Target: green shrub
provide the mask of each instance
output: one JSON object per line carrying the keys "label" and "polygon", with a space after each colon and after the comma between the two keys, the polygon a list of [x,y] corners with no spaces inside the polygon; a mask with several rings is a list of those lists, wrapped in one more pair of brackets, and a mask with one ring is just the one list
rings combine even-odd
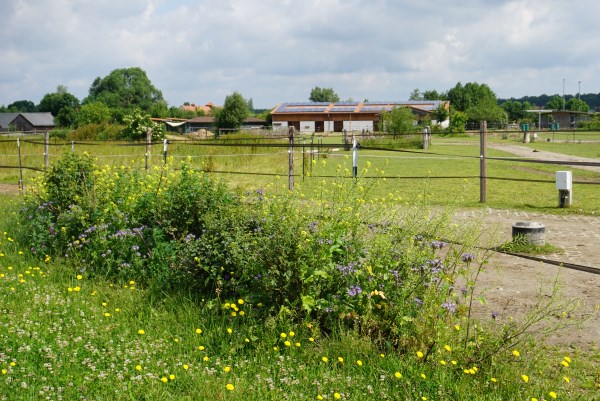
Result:
{"label": "green shrub", "polygon": [[465,281],[466,263],[471,263],[474,256],[465,257],[466,248],[452,246],[434,240],[444,227],[444,221],[430,219],[426,208],[397,207],[398,199],[392,195],[380,200],[367,200],[368,187],[342,179],[324,182],[313,200],[300,199],[294,194],[275,196],[262,188],[237,198],[230,194],[223,183],[191,170],[184,163],[177,172],[169,164],[146,173],[128,166],[95,168],[87,155],[67,154],[50,169],[35,196],[30,196],[21,214],[21,225],[32,249],[53,256],[63,256],[78,271],[110,277],[118,281],[134,280],[159,292],[186,291],[203,298],[222,300],[242,298],[260,306],[261,314],[308,319],[323,328],[341,326],[353,327],[378,340],[399,347],[431,347],[424,339],[439,338],[447,327],[466,315],[470,285],[460,290],[457,283]]}

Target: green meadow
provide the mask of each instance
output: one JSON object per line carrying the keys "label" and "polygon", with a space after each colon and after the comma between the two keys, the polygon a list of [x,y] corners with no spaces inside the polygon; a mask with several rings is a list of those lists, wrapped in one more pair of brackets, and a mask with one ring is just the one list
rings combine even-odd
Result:
{"label": "green meadow", "polygon": [[[26,195],[4,194],[1,199],[4,212],[0,220],[0,399],[231,400],[599,400],[598,350],[550,347],[529,331],[532,322],[543,322],[550,332],[578,323],[560,318],[577,307],[553,288],[521,318],[496,314],[475,319],[471,313],[472,304],[486,301],[475,297],[478,273],[487,267],[489,253],[476,248],[478,227],[454,227],[447,218],[455,207],[478,206],[478,141],[468,140],[430,148],[429,153],[360,150],[359,178],[352,178],[352,155],[342,149],[340,138],[324,138],[320,152],[295,152],[295,191],[287,191],[288,148],[267,146],[253,138],[243,138],[250,146],[222,147],[176,142],[169,145],[167,164],[163,166],[162,145],[152,148],[149,171],[145,170],[145,146],[81,145],[51,148],[51,166],[41,183],[30,170],[25,176]],[[526,208],[556,213],[554,184],[489,180],[488,206]],[[504,161],[489,161],[488,174],[499,178],[553,179],[552,165],[511,166]],[[568,211],[599,212],[592,185],[577,187],[577,207]],[[43,166],[43,156],[31,142],[26,154],[31,165]],[[448,211],[432,219],[429,208],[442,205]],[[3,183],[14,183],[14,172],[4,170]],[[306,137],[305,151],[317,142]],[[598,177],[581,171],[581,176],[593,181]]]}

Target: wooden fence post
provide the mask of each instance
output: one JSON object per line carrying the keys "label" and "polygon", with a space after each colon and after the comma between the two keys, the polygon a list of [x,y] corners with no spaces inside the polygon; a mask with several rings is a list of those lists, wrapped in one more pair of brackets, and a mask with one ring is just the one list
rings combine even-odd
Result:
{"label": "wooden fence post", "polygon": [[19,187],[20,193],[22,193],[24,188],[23,187],[23,179],[22,170],[21,151],[20,138],[17,137],[18,156],[19,176]]}
{"label": "wooden fence post", "polygon": [[357,178],[358,172],[358,143],[356,139],[355,140],[354,135],[352,135],[353,151],[353,166],[352,170],[353,178]]}
{"label": "wooden fence post", "polygon": [[146,144],[145,163],[145,168],[147,172],[149,169],[150,148],[151,144],[152,134],[152,129],[148,128],[146,132]]}
{"label": "wooden fence post", "polygon": [[293,126],[288,128],[289,142],[289,170],[288,179],[289,177],[288,187],[289,191],[294,191],[294,133],[295,129]]}
{"label": "wooden fence post", "polygon": [[45,169],[47,169],[49,165],[49,132],[47,129],[44,133],[44,163]]}
{"label": "wooden fence post", "polygon": [[486,145],[487,125],[487,121],[481,121],[480,124],[480,203],[486,203],[486,180],[487,176],[486,167]]}

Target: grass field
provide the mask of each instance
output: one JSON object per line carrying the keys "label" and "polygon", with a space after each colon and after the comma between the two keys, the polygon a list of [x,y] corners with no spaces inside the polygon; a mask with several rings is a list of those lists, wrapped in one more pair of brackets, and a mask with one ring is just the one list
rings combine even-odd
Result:
{"label": "grass field", "polygon": [[70,269],[64,260],[48,258],[36,259],[14,239],[15,227],[13,214],[19,207],[19,197],[1,196],[0,203],[5,212],[0,219],[0,400],[50,399],[175,400],[451,400],[590,400],[598,395],[597,354],[594,350],[549,349],[538,346],[534,341],[523,341],[501,352],[492,359],[475,362],[462,357],[461,349],[467,345],[458,340],[466,325],[459,320],[446,329],[450,339],[430,349],[410,353],[384,344],[376,345],[359,331],[344,331],[334,327],[318,328],[311,321],[293,322],[284,315],[263,320],[255,317],[258,306],[246,299],[209,299],[197,301],[192,294],[169,295],[152,293],[132,281],[115,282]]}
{"label": "grass field", "polygon": [[[458,138],[454,137],[434,136],[433,145],[429,150],[412,152],[359,150],[359,170],[361,176],[377,182],[373,190],[378,195],[397,191],[406,198],[426,197],[429,202],[440,205],[452,203],[465,207],[481,207],[479,188],[479,141],[477,136],[465,135]],[[244,137],[236,139],[193,141],[170,141],[167,154],[177,163],[187,161],[194,168],[210,172],[227,180],[235,192],[267,186],[275,181],[281,190],[287,190],[288,162],[287,139],[262,140]],[[514,208],[538,210],[553,213],[576,213],[593,214],[600,213],[600,191],[597,185],[574,183],[574,206],[570,209],[558,209],[558,196],[554,182],[555,171],[567,169],[561,166],[488,160],[487,207]],[[295,188],[310,190],[315,177],[349,179],[352,169],[351,152],[344,150],[341,137],[332,135],[323,137],[304,136],[296,139],[295,162]],[[95,157],[99,165],[134,165],[142,170],[146,164],[146,145],[142,144],[108,143],[78,143],[74,145],[75,152],[87,152]],[[521,144],[519,132],[505,140],[497,133],[490,136],[490,141],[519,144],[536,149],[595,158],[600,156],[600,144],[587,144],[575,142],[546,142],[540,141],[534,144]],[[20,180],[18,151],[15,138],[8,138],[0,144],[0,165],[5,167],[0,172],[0,183],[17,184]],[[21,142],[21,166],[43,170],[44,164],[43,138],[33,137]],[[72,150],[71,143],[52,140],[48,158],[50,163],[64,153]],[[600,183],[600,177],[595,173],[571,168],[575,182]],[[150,166],[163,164],[163,144],[152,145],[148,159]],[[23,169],[22,174],[25,185],[40,173],[30,169]],[[510,154],[489,149],[489,157],[510,157]],[[600,137],[599,133],[585,133],[587,138]],[[233,142],[241,146],[228,146]],[[270,147],[264,144],[277,144]]]}

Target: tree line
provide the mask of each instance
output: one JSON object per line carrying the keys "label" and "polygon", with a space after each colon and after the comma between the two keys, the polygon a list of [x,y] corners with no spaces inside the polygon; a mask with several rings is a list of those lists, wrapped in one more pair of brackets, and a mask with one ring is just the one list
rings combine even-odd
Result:
{"label": "tree line", "polygon": [[[169,106],[163,97],[162,92],[153,85],[145,71],[138,67],[114,69],[105,77],[97,77],[90,86],[88,96],[81,100],[69,92],[65,85],[59,85],[55,92],[46,94],[37,105],[29,100],[18,100],[6,106],[0,106],[0,112],[51,112],[58,127],[74,129],[91,125],[119,124],[124,125],[131,124],[132,116],[143,121],[137,121],[137,126],[142,127],[152,118],[177,118],[188,119],[206,114],[203,110],[195,111],[186,110],[177,106]],[[413,89],[408,100],[441,100],[450,102],[450,126],[446,129],[450,132],[462,132],[467,122],[484,120],[501,123],[516,122],[535,122],[537,116],[526,111],[537,108],[560,110],[587,111],[600,109],[600,94],[584,94],[576,96],[568,95],[563,98],[557,95],[528,96],[518,99],[499,99],[488,85],[470,81],[464,85],[459,81],[455,86],[446,91]],[[237,91],[225,98],[223,107],[215,108],[210,112],[217,128],[238,128],[245,118],[255,113],[251,99],[246,99]],[[331,88],[322,88],[317,86],[311,90],[309,100],[316,102],[340,102],[340,96]],[[445,121],[448,117],[446,108],[440,107],[432,113],[432,120]],[[269,122],[269,109],[264,110],[258,116]]]}

